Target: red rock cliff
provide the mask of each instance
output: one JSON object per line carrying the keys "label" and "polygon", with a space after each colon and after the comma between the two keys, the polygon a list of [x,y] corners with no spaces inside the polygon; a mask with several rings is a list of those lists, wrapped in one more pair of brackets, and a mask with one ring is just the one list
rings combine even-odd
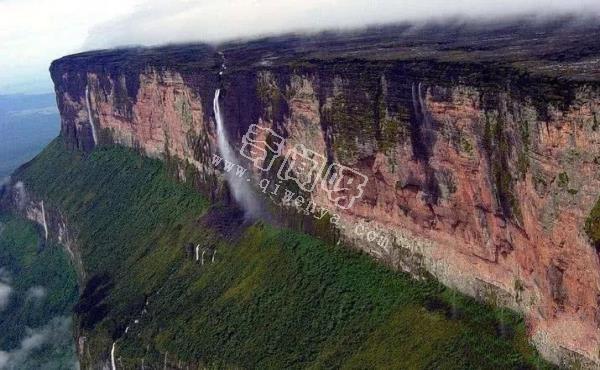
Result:
{"label": "red rock cliff", "polygon": [[[62,133],[71,145],[85,150],[112,143],[138,148],[147,155],[177,161],[183,180],[193,170],[210,190],[216,172],[210,161],[217,148],[212,99],[217,86],[225,89],[221,102],[229,134],[237,148],[251,123],[269,129],[285,138],[284,155],[300,143],[332,162],[343,164],[369,177],[363,196],[349,210],[337,209],[320,186],[308,195],[315,204],[335,212],[342,239],[392,266],[418,275],[427,271],[445,284],[466,293],[524,313],[533,342],[544,356],[556,363],[573,359],[600,367],[600,257],[584,231],[584,223],[600,194],[600,86],[593,75],[566,79],[538,72],[552,63],[534,64],[524,73],[512,60],[497,62],[480,54],[475,62],[441,53],[443,57],[407,57],[404,44],[387,49],[361,48],[349,41],[349,47],[321,52],[323,45],[294,39],[285,44],[294,46],[283,50],[274,40],[251,46],[234,44],[214,49],[208,45],[91,53],[63,58],[51,66],[62,120]],[[380,234],[369,242],[356,226],[365,224]],[[560,66],[570,74],[579,66],[567,63]],[[223,56],[227,69],[219,76]]]}

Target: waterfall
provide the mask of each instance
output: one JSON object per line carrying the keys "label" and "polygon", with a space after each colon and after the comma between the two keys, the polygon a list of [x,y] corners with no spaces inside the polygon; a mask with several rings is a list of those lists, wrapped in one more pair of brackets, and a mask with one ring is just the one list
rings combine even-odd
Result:
{"label": "waterfall", "polygon": [[416,90],[414,82],[411,85],[412,99],[413,111],[414,111],[416,116],[419,117],[421,111],[419,107]]}
{"label": "waterfall", "polygon": [[199,259],[199,251],[200,245],[198,244],[195,248],[195,261],[198,261]]}
{"label": "waterfall", "polygon": [[428,110],[423,98],[422,88],[422,84],[420,81],[418,84],[418,94],[419,104],[421,108],[421,112],[423,120],[424,125],[426,129],[431,129],[432,127],[431,121]]}
{"label": "waterfall", "polygon": [[45,209],[43,200],[42,199],[41,203],[42,221],[45,234],[45,240],[48,240],[48,234],[49,236],[48,228],[46,220]]}
{"label": "waterfall", "polygon": [[[423,87],[421,82],[415,83],[413,82],[411,87],[412,93],[412,102],[414,115],[414,119],[411,119],[411,138],[413,145],[413,154],[416,159],[427,163],[432,154],[432,149],[435,143],[436,133],[433,128],[434,122],[426,104],[427,89]],[[429,190],[436,192],[435,180],[431,169],[428,164],[426,168],[427,181]]]}
{"label": "waterfall", "polygon": [[111,366],[112,370],[116,370],[115,357],[115,348],[116,342],[117,341],[113,342],[111,352]]}
{"label": "waterfall", "polygon": [[24,209],[26,205],[27,195],[24,185],[22,181],[18,181],[14,186],[15,196],[15,202],[18,209],[18,210],[22,210]]}
{"label": "waterfall", "polygon": [[[235,169],[232,172],[225,171],[226,180],[235,200],[242,208],[245,212],[246,217],[254,218],[259,216],[261,212],[261,207],[252,189],[248,184],[249,178],[241,177],[237,175]],[[213,104],[214,113],[217,126],[217,142],[219,151],[225,162],[233,163],[237,165],[237,160],[233,149],[229,143],[225,129],[222,115],[220,109],[219,99],[220,95],[220,89],[216,89]]]}
{"label": "waterfall", "polygon": [[423,98],[422,84],[420,81],[415,89],[415,83],[412,83],[412,99],[413,109],[416,115],[418,120],[422,123],[422,127],[427,130],[432,129],[432,125],[431,118],[429,113],[425,102]]}
{"label": "waterfall", "polygon": [[97,144],[97,137],[95,125],[93,118],[93,116],[91,110],[91,106],[90,99],[89,88],[86,84],[85,94],[86,100],[86,105],[88,117],[92,132],[93,141],[95,147]]}

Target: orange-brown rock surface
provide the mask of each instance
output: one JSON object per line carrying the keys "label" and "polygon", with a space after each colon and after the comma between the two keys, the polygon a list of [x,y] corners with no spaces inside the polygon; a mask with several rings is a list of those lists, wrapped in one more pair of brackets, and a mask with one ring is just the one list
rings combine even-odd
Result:
{"label": "orange-brown rock surface", "polygon": [[[532,340],[543,355],[556,363],[573,359],[600,366],[600,258],[583,230],[584,221],[600,195],[600,86],[595,82],[560,82],[491,68],[474,75],[479,66],[396,61],[371,63],[358,60],[313,62],[309,65],[278,64],[266,59],[251,65],[229,58],[225,49],[225,61],[231,64],[219,80],[216,55],[203,56],[210,61],[197,69],[149,64],[135,71],[118,64],[109,71],[84,64],[70,67],[68,58],[52,67],[62,119],[62,133],[74,147],[92,150],[90,122],[86,108],[85,87],[90,88],[90,107],[99,137],[97,145],[114,143],[133,147],[150,156],[177,161],[182,179],[188,177],[190,165],[203,180],[215,174],[209,158],[218,153],[211,99],[217,85],[225,89],[221,103],[233,145],[239,148],[245,131],[252,123],[271,130],[286,139],[282,156],[300,143],[333,163],[343,164],[369,177],[365,192],[348,210],[336,208],[320,185],[310,194],[312,202],[338,216],[341,239],[393,267],[418,275],[426,272],[462,292],[524,313]],[[357,230],[357,225],[366,225],[386,238],[369,241]]]}

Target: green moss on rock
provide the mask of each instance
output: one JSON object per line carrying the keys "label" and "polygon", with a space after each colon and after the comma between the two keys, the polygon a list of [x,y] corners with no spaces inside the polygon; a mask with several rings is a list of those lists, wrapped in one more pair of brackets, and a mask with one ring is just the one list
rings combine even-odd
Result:
{"label": "green moss on rock", "polygon": [[390,113],[386,107],[385,103],[382,98],[380,101],[380,119],[379,123],[380,129],[380,134],[377,141],[378,143],[379,150],[387,154],[391,154],[388,152],[397,145],[406,141],[410,136],[410,126],[409,122],[410,118],[410,114],[405,107],[400,106],[397,113]]}
{"label": "green moss on rock", "polygon": [[559,188],[565,188],[568,186],[569,182],[569,178],[566,172],[560,172],[558,176],[557,184]]}
{"label": "green moss on rock", "polygon": [[261,104],[265,107],[266,119],[273,120],[279,116],[282,101],[284,97],[273,75],[268,72],[262,72],[258,74],[256,88],[256,92]]}
{"label": "green moss on rock", "polygon": [[483,142],[483,146],[486,151],[490,163],[492,180],[494,184],[494,190],[500,206],[503,212],[507,217],[511,217],[518,222],[522,223],[522,214],[520,209],[519,202],[514,191],[514,184],[515,180],[512,175],[512,171],[509,164],[510,154],[510,147],[508,135],[505,131],[503,118],[498,112],[494,111],[486,113]]}
{"label": "green moss on rock", "polygon": [[359,154],[359,144],[362,144],[375,141],[375,116],[373,107],[368,100],[364,93],[357,92],[349,96],[345,93],[340,93],[334,96],[331,100],[330,108],[324,111],[326,120],[330,123],[333,128],[334,136],[334,149],[337,156],[343,162],[349,163],[355,160]]}
{"label": "green moss on rock", "polygon": [[387,105],[383,79],[378,82],[365,77],[361,80],[355,81],[356,85],[348,86],[342,81],[336,81],[337,87],[334,96],[329,98],[328,104],[324,106],[323,112],[324,120],[333,128],[334,138],[333,146],[338,159],[346,163],[351,163],[360,157],[370,155],[375,151],[380,151],[390,155],[392,149],[410,137],[410,113],[406,108],[400,105],[391,107]]}
{"label": "green moss on rock", "polygon": [[587,234],[591,240],[593,246],[600,252],[600,197],[589,215],[585,222],[585,230]]}

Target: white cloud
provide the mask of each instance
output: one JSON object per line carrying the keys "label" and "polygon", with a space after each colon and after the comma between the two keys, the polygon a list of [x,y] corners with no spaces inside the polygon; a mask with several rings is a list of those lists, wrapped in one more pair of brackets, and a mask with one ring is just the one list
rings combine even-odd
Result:
{"label": "white cloud", "polygon": [[[36,362],[35,355],[30,362],[30,355],[43,346],[46,347],[50,346],[49,352],[62,354],[68,352],[69,348],[73,349],[72,357],[68,366],[73,369],[79,369],[74,350],[71,328],[72,324],[71,318],[65,317],[55,317],[44,326],[36,329],[26,328],[25,332],[25,336],[21,341],[19,347],[11,350],[0,350],[0,370],[9,369],[24,369],[39,365]],[[11,281],[11,277],[8,271],[4,268],[0,266],[0,311],[5,308],[9,301],[12,290],[10,285]],[[45,288],[38,286],[34,286],[28,290],[26,294],[27,298],[36,299],[41,299],[45,297],[47,293]],[[64,356],[57,356],[57,363],[46,364],[48,368],[64,368]]]}
{"label": "white cloud", "polygon": [[589,15],[600,15],[600,3],[596,0],[540,0],[532,3],[518,0],[491,1],[485,0],[235,0],[0,0],[0,93],[27,91],[31,92],[50,91],[50,82],[47,69],[53,59],[85,49],[135,44],[152,45],[174,42],[193,41],[212,41],[284,32],[343,28],[400,21],[413,21],[454,16],[465,16],[479,19],[513,15],[519,13],[551,14],[573,12]]}
{"label": "white cloud", "polygon": [[520,0],[489,1],[483,0],[407,0],[403,1],[391,0],[233,0],[192,1],[185,0],[147,0],[130,14],[109,21],[93,28],[86,43],[88,48],[102,48],[130,44],[152,45],[177,42],[196,41],[214,41],[293,31],[313,31],[335,28],[348,28],[402,21],[419,21],[449,17],[494,18],[526,13],[544,15],[571,12],[586,14],[600,14],[600,3],[596,0],[578,0],[572,1],[542,0],[535,2],[524,2]]}
{"label": "white cloud", "polygon": [[36,286],[29,288],[26,293],[26,297],[27,299],[31,299],[40,300],[46,297],[47,293],[46,289],[44,287],[40,286]]}
{"label": "white cloud", "polygon": [[9,353],[8,353],[4,351],[0,351],[0,369],[3,369],[7,367],[8,366],[8,362],[10,357]]}
{"label": "white cloud", "polygon": [[[22,339],[19,347],[9,351],[0,351],[0,370],[7,369],[19,369],[28,368],[29,365],[28,360],[30,355],[44,345],[50,345],[55,346],[57,351],[64,351],[67,346],[72,345],[71,330],[71,319],[64,317],[56,317],[43,327],[35,329],[27,329],[26,337]],[[73,357],[71,364],[72,368],[78,368],[78,364]],[[58,368],[57,364],[46,364],[48,368]]]}
{"label": "white cloud", "polygon": [[2,0],[0,4],[0,71],[0,93],[11,92],[19,92],[20,90],[49,91],[49,80],[48,69],[50,62],[54,59],[80,50],[91,26],[130,12],[140,0],[104,0],[100,1],[54,0]]}
{"label": "white cloud", "polygon": [[12,287],[9,285],[11,281],[10,275],[5,268],[0,268],[0,311],[4,310],[10,301],[10,297],[12,293]]}

